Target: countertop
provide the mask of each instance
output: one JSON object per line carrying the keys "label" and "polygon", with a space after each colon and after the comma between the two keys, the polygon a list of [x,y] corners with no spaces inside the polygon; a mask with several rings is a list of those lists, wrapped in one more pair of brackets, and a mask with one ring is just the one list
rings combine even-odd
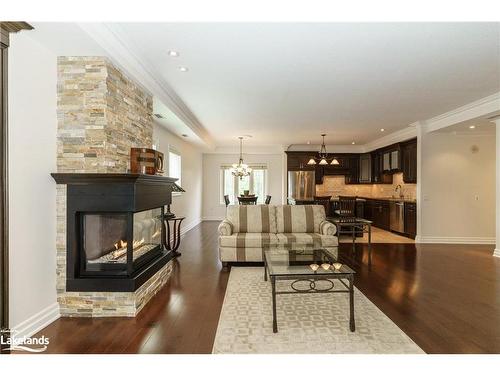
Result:
{"label": "countertop", "polygon": [[362,197],[363,199],[368,200],[382,200],[396,202],[401,202],[416,203],[416,199],[408,198],[387,197]]}
{"label": "countertop", "polygon": [[[416,199],[407,198],[385,197],[357,197],[357,201],[361,202],[365,202],[367,200],[378,200],[396,202],[401,202],[416,203]],[[291,198],[287,198],[287,200],[293,200],[303,202],[314,202],[314,198],[305,198],[299,199]],[[338,201],[340,197],[333,197],[332,196],[331,201]]]}

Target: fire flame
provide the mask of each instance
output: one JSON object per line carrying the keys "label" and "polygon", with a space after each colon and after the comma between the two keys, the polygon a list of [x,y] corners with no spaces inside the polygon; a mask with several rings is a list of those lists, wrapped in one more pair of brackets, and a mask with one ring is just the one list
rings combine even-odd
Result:
{"label": "fire flame", "polygon": [[[120,240],[120,241],[114,244],[115,249],[117,250],[122,249],[126,249],[128,244],[126,241]],[[139,247],[143,244],[144,244],[145,240],[143,237],[141,240],[134,240],[133,243],[133,249],[135,249]]]}

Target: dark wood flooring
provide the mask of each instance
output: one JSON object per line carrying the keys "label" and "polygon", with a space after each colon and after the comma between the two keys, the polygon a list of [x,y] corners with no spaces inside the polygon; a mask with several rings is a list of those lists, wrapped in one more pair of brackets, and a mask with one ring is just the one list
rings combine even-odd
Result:
{"label": "dark wood flooring", "polygon": [[[355,257],[349,244],[342,244],[340,250],[343,261],[352,265],[357,271],[355,285],[427,353],[500,353],[500,259],[492,257],[492,246],[452,245],[373,244],[373,267],[367,268],[367,250],[365,245],[358,244]],[[221,271],[217,251],[217,222],[204,222],[184,236],[181,248],[182,256],[177,260],[171,280],[151,301],[136,318],[61,318],[39,333],[51,338],[48,353],[210,353],[215,335],[229,273]]]}

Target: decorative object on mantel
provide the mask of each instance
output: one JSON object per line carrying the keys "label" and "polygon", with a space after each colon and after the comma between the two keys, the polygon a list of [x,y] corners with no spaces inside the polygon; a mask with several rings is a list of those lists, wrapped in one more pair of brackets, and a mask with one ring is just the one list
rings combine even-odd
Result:
{"label": "decorative object on mantel", "polygon": [[163,153],[153,149],[145,148],[131,148],[130,153],[130,172],[133,173],[145,174],[154,175],[162,175],[163,173],[164,158]]}
{"label": "decorative object on mantel", "polygon": [[307,164],[309,165],[313,165],[317,164],[317,160],[319,161],[319,165],[327,165],[329,164],[334,165],[338,165],[340,164],[336,158],[334,156],[332,159],[330,163],[329,159],[331,158],[329,158],[327,153],[324,139],[326,135],[327,134],[321,134],[322,138],[322,142],[320,150],[318,154],[318,157],[313,157],[309,160]]}
{"label": "decorative object on mantel", "polygon": [[[168,204],[167,207],[167,211],[164,215],[165,220],[166,219],[170,219],[175,218],[175,214],[170,211],[170,204]],[[172,188],[172,192],[185,192],[185,190],[181,187],[175,183],[173,183]]]}
{"label": "decorative object on mantel", "polygon": [[248,165],[243,163],[242,152],[242,143],[243,137],[241,136],[239,137],[238,137],[240,141],[240,155],[238,164],[233,164],[232,167],[232,174],[235,176],[240,178],[240,180],[244,177],[248,176],[251,174],[252,170]]}

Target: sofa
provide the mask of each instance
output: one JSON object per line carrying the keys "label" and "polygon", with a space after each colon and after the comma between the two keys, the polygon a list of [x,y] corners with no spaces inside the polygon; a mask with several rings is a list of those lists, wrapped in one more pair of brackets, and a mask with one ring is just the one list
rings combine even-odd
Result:
{"label": "sofa", "polygon": [[219,240],[219,257],[224,266],[234,262],[263,262],[263,248],[292,244],[313,244],[326,248],[336,248],[338,244],[335,225],[326,220],[325,208],[321,205],[228,205],[226,217],[220,224],[218,228]]}

